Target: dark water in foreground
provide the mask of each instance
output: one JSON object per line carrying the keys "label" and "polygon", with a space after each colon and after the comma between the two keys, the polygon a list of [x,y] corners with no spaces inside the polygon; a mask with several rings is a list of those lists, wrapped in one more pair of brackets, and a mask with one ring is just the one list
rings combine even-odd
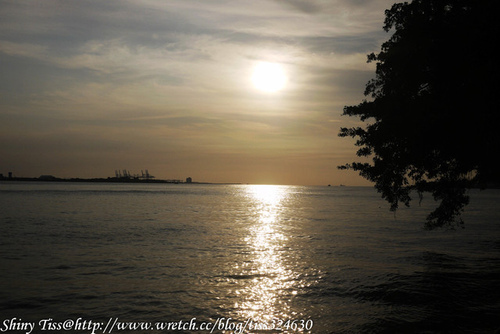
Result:
{"label": "dark water in foreground", "polygon": [[[222,318],[241,323],[250,319],[254,322],[267,323],[296,320],[295,327],[284,328],[283,333],[299,333],[298,329],[312,333],[493,333],[500,328],[500,190],[472,191],[471,203],[464,214],[466,230],[429,232],[421,229],[432,200],[424,201],[423,206],[400,210],[395,216],[372,188],[221,185],[4,183],[0,185],[0,316],[0,330],[7,329],[5,321],[15,318],[38,323],[31,333],[49,333],[40,329],[39,320],[51,318],[56,322],[79,318],[104,322],[99,334],[110,319],[126,322],[206,321],[214,324]],[[159,331],[148,330],[120,331],[116,328],[113,333],[154,333]],[[74,326],[71,331],[57,330],[51,332],[92,333],[88,329],[76,330]]]}

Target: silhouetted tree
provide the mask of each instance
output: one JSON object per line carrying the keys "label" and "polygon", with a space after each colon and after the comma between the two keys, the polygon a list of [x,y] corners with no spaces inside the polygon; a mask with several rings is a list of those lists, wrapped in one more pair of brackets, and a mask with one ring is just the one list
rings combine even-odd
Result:
{"label": "silhouetted tree", "polygon": [[384,31],[393,31],[392,37],[382,45],[380,53],[368,55],[368,62],[376,61],[376,77],[367,83],[365,93],[371,99],[356,106],[345,106],[343,115],[358,116],[367,127],[341,128],[339,136],[357,138],[358,156],[373,158],[372,162],[355,162],[338,168],[358,170],[362,176],[374,182],[377,189],[390,204],[392,210],[396,210],[401,202],[409,206],[413,189],[422,199],[422,193],[428,191],[441,203],[427,218],[426,228],[463,224],[460,215],[469,200],[467,190],[478,185],[483,187],[493,180],[498,180],[499,127],[499,109],[496,97],[499,93],[498,56],[495,48],[499,35],[499,25],[497,19],[496,0],[415,0],[410,3],[396,3],[386,12]]}

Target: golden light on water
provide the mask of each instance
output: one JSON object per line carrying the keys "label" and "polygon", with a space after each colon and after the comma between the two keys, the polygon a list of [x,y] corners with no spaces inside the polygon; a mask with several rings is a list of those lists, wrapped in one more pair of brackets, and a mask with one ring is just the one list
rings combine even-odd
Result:
{"label": "golden light on water", "polygon": [[245,296],[239,308],[243,318],[249,318],[257,322],[271,324],[274,319],[286,319],[290,317],[290,307],[284,295],[289,294],[294,285],[292,269],[287,268],[285,263],[287,235],[283,231],[281,216],[285,210],[284,203],[289,195],[289,188],[280,186],[256,185],[247,187],[247,196],[255,217],[255,222],[249,229],[249,235],[245,240],[251,250],[251,279],[242,292]]}

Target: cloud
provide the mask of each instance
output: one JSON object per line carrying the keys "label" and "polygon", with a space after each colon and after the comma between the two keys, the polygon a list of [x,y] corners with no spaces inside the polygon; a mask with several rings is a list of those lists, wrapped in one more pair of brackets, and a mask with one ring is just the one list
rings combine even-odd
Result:
{"label": "cloud", "polygon": [[[81,170],[78,157],[91,157],[110,170],[127,166],[116,166],[132,155],[157,166],[169,164],[173,170],[181,170],[197,161],[205,166],[223,167],[222,161],[228,157],[236,157],[241,161],[255,160],[255,166],[262,166],[273,156],[323,160],[332,154],[324,150],[347,151],[336,136],[342,106],[356,103],[362,96],[365,82],[374,69],[366,64],[366,53],[375,51],[386,36],[382,29],[384,9],[390,7],[391,1],[304,0],[202,1],[179,0],[165,1],[144,0],[102,1],[26,1],[4,0],[0,9],[0,128],[5,144],[0,149],[0,154],[10,159],[13,166],[36,166],[35,156],[43,150],[45,166],[66,160],[67,173],[74,175]],[[261,94],[253,87],[250,79],[253,65],[260,60],[280,62],[288,73],[289,82],[285,90],[272,95]],[[169,157],[176,157],[178,162],[171,162]]]}
{"label": "cloud", "polygon": [[297,9],[302,12],[311,14],[312,13],[316,13],[320,12],[321,8],[319,4],[312,0],[273,0],[279,3],[280,3],[291,7]]}

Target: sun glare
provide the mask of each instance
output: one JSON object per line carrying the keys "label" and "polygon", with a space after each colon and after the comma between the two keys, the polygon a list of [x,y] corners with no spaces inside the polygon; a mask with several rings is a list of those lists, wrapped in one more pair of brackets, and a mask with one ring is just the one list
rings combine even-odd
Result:
{"label": "sun glare", "polygon": [[275,92],[283,89],[286,83],[287,79],[284,71],[282,66],[276,63],[264,62],[260,62],[255,66],[252,77],[253,84],[260,90],[268,92]]}

